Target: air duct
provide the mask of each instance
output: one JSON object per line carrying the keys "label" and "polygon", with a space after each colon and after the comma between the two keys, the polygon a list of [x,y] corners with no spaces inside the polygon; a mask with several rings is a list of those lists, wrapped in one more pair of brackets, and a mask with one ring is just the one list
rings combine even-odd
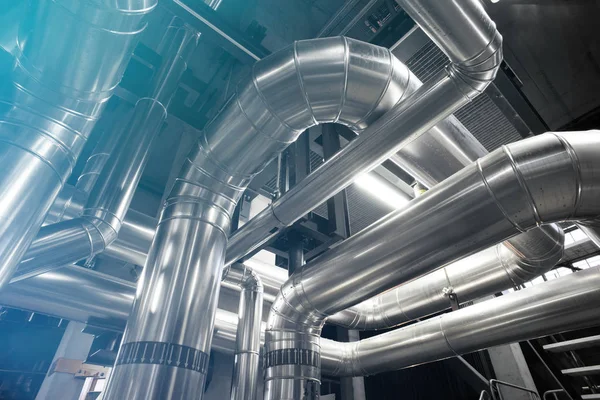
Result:
{"label": "air duct", "polygon": [[463,303],[519,286],[548,271],[560,261],[563,254],[564,234],[558,226],[553,225],[543,229],[535,229],[523,235],[532,240],[527,257],[510,249],[502,243],[460,260],[373,298],[328,317],[327,322],[351,329],[366,330],[386,329],[445,310],[459,303]]}
{"label": "air duct", "polygon": [[0,288],[8,282],[19,261],[41,227],[44,217],[68,176],[104,106],[121,78],[140,33],[144,28],[142,18],[156,6],[156,0],[140,0],[118,3],[95,0],[82,3],[74,0],[44,0],[29,2],[26,19],[21,23],[17,45],[13,51],[16,62],[9,79],[4,79],[0,91],[0,169],[3,173],[0,179]]}
{"label": "air duct", "polygon": [[[441,230],[427,239],[419,235],[432,227],[433,222],[426,219],[428,209],[435,209],[443,217],[434,220],[442,225],[459,217],[464,205],[474,206],[469,198],[459,204],[448,202],[463,188],[450,186],[450,190],[434,189],[424,196],[412,202],[413,206],[391,214],[391,218],[364,230],[293,274],[272,306],[266,336],[267,358],[277,362],[265,365],[266,399],[318,398],[320,381],[319,344],[320,331],[326,317],[429,271],[423,269],[426,264],[432,270],[454,260],[446,256],[463,257],[486,247],[472,248],[479,242],[489,245],[496,244],[483,235],[452,246],[434,239],[449,236],[448,231]],[[430,82],[420,87],[413,95],[375,123],[371,128],[376,130],[391,124],[404,137],[387,152],[382,150],[383,160],[426,131],[483,91],[495,76],[501,60],[501,36],[480,3],[474,0],[446,3],[430,0],[398,2],[450,58],[451,64]],[[363,158],[357,158],[346,164],[342,161],[343,154],[354,153],[366,139],[360,135],[338,153],[336,166],[344,166],[334,174],[311,174],[288,192],[290,209],[303,214],[311,210],[303,208],[302,188],[320,179],[324,179],[316,188],[316,197],[324,199],[330,197],[332,187],[338,189],[332,182],[337,182],[342,189],[352,177],[345,171],[354,168],[362,171],[370,168]],[[263,229],[275,220],[282,226],[294,220],[288,215],[265,215],[262,220],[255,216],[254,234],[262,238],[273,234]],[[495,229],[493,218],[498,217],[493,211],[472,223],[473,230]],[[451,242],[470,230],[464,226],[457,226],[453,235],[447,239]],[[416,240],[437,245],[435,253],[422,248]],[[391,267],[401,254],[406,267],[400,270]],[[403,222],[397,231],[393,226],[399,219]],[[321,166],[321,170],[333,169],[326,163]],[[402,231],[406,236],[398,237],[398,231]],[[415,257],[415,250],[420,254],[420,258]],[[379,235],[384,231],[389,237]],[[449,196],[443,198],[438,193]]]}
{"label": "air duct", "polygon": [[323,372],[331,376],[364,376],[403,368],[456,356],[499,345],[513,343],[562,332],[595,326],[600,316],[600,289],[600,267],[595,267],[566,276],[474,305],[396,330],[356,342],[341,343],[322,340],[322,350],[325,355],[322,359]]}
{"label": "air duct", "polygon": [[111,154],[106,166],[102,171],[91,192],[82,216],[78,218],[61,222],[43,227],[19,264],[18,275],[27,276],[63,266],[84,259],[88,259],[101,252],[116,239],[150,153],[151,147],[167,116],[166,108],[175,92],[179,81],[187,66],[187,58],[196,47],[199,34],[175,17],[163,38],[159,50],[164,56],[164,61],[152,83],[151,95],[138,101],[123,134],[124,139],[118,150]]}
{"label": "air duct", "polygon": [[[208,124],[200,141],[189,155],[165,203],[154,240],[145,265],[140,288],[117,361],[107,389],[106,399],[190,398],[202,392],[227,241],[230,219],[238,199],[253,176],[307,128],[323,122],[338,122],[356,131],[363,129],[395,105],[403,97],[408,79],[408,70],[387,49],[340,37],[299,42],[256,63],[250,79],[242,84],[218,116]],[[140,358],[128,357],[140,348],[140,343],[150,343],[158,349],[167,348],[179,357],[173,364],[131,362]],[[184,362],[182,357],[192,357],[193,362]]]}
{"label": "air duct", "polygon": [[236,340],[234,354],[234,364],[230,400],[255,400],[259,381],[261,340],[262,333],[263,289],[260,277],[252,269],[240,264],[234,264],[225,271],[225,275],[240,286],[241,290],[238,313],[238,321],[236,333]]}
{"label": "air duct", "polygon": [[[600,212],[596,200],[600,194],[596,153],[600,146],[598,131],[573,133],[551,133],[524,140],[498,149],[439,184],[401,209],[389,215],[298,270],[287,282],[271,308],[266,335],[266,352],[277,354],[293,349],[310,354],[309,363],[295,364],[297,360],[285,359],[277,364],[267,364],[266,379],[268,398],[281,398],[280,389],[292,394],[300,390],[315,391],[319,381],[319,338],[322,325],[327,317],[384,291],[407,282],[500,241],[543,224],[564,220],[593,218]],[[304,368],[300,375],[293,374],[289,368]],[[302,376],[302,379],[286,379],[290,376]]]}

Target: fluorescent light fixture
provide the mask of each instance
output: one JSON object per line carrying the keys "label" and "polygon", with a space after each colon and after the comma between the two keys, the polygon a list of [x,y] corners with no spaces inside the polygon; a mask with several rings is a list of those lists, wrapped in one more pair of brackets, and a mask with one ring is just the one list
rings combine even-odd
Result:
{"label": "fluorescent light fixture", "polygon": [[408,196],[401,192],[382,178],[372,173],[366,173],[360,175],[354,182],[354,184],[375,198],[388,205],[393,208],[400,208],[409,202]]}
{"label": "fluorescent light fixture", "polygon": [[493,3],[497,3],[501,0],[490,0],[492,4]]}

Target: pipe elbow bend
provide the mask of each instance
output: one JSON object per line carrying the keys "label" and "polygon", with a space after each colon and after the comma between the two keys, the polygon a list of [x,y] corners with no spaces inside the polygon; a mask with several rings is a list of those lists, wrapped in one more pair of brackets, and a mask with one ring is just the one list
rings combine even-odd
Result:
{"label": "pipe elbow bend", "polygon": [[503,39],[499,32],[496,30],[491,40],[488,44],[480,53],[468,60],[464,61],[451,63],[448,67],[448,73],[457,85],[465,97],[470,101],[482,93],[495,78],[500,67],[503,57],[502,45]]}

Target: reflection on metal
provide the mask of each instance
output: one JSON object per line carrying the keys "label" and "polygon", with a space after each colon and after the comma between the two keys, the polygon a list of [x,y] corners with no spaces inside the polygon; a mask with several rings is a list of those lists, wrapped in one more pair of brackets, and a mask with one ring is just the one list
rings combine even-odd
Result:
{"label": "reflection on metal", "polygon": [[[422,275],[458,258],[471,254],[510,236],[514,227],[489,197],[485,183],[478,180],[477,167],[467,168],[401,209],[349,239],[294,273],[283,287],[270,312],[265,347],[266,354],[283,349],[319,352],[320,331],[326,317],[393,287]],[[339,153],[336,165],[345,165],[344,170],[365,171],[371,166],[358,156],[350,166],[343,163],[341,152],[357,153],[357,149],[375,132],[388,151],[376,147],[381,162],[418,137],[482,92],[493,79],[502,59],[502,38],[478,1],[466,0],[449,3],[430,0],[403,0],[398,3],[448,55],[452,63],[431,82],[420,87],[407,99],[381,118]],[[320,384],[320,370],[319,366],[286,364],[269,367],[265,372],[265,399],[280,399],[302,393]],[[338,182],[343,189],[348,174],[338,173],[332,176],[323,173],[310,175],[288,192],[290,209],[303,214],[309,211],[302,208],[305,197],[294,199],[292,193],[296,195],[317,176],[329,178],[314,191],[318,199],[328,198],[332,187],[331,182]],[[395,147],[389,145],[386,128],[392,126],[402,134]],[[284,224],[295,220],[287,215],[276,215]],[[474,208],[481,212],[475,219],[467,216]],[[315,172],[328,168],[327,161]],[[494,235],[507,228],[505,235]],[[466,201],[451,201],[459,197]],[[451,227],[444,226],[450,220]],[[402,268],[396,267],[400,260]]]}
{"label": "reflection on metal", "polygon": [[[116,239],[148,159],[153,141],[157,136],[167,116],[166,108],[174,95],[179,81],[187,67],[187,59],[196,47],[200,35],[177,18],[173,18],[159,49],[164,57],[164,61],[150,87],[150,97],[143,98],[138,101],[123,133],[117,150],[110,155],[91,190],[81,217],[46,226],[42,228],[21,261],[16,279],[21,279],[84,259],[89,259],[101,252]],[[88,189],[91,184],[85,182],[84,188]]]}
{"label": "reflection on metal", "polygon": [[40,228],[46,213],[69,175],[90,133],[114,88],[119,82],[138,39],[138,35],[145,27],[141,19],[156,6],[156,0],[139,0],[123,2],[118,5],[108,2],[80,2],[68,0],[44,0],[32,2],[20,27],[17,46],[13,51],[15,62],[10,79],[3,79],[0,91],[0,213],[0,288],[8,282],[20,260]]}
{"label": "reflection on metal", "polygon": [[[209,352],[230,222],[237,202],[250,180],[307,128],[324,122],[336,122],[361,131],[402,99],[408,76],[406,67],[396,60],[387,49],[345,38],[336,38],[300,41],[256,63],[250,78],[238,85],[237,91],[220,113],[206,127],[199,141],[189,154],[165,202],[154,240],[147,259],[133,311],[122,343],[160,342],[189,347],[205,353]],[[162,365],[117,364],[108,386],[106,399],[135,399],[180,397],[189,398],[202,392],[204,374],[190,370],[183,371]]]}
{"label": "reflection on metal", "polygon": [[[294,342],[317,348],[320,329],[326,317],[402,283],[408,282],[459,258],[466,256],[514,235],[520,231],[526,231],[541,224],[570,219],[590,218],[597,215],[598,180],[597,175],[598,167],[594,154],[600,147],[597,131],[566,133],[550,133],[511,144],[488,155],[436,186],[401,209],[349,239],[295,272],[285,285],[272,306],[268,322],[266,349],[268,354],[271,341],[278,344],[284,336],[289,344]],[[320,370],[316,369],[304,374],[318,379]],[[285,374],[284,368],[279,372],[266,370],[267,378],[276,373]]]}
{"label": "reflection on metal", "polygon": [[335,376],[368,375],[412,366],[455,356],[503,344],[513,343],[554,333],[594,326],[600,313],[600,309],[596,306],[600,300],[600,292],[596,289],[600,280],[600,267],[595,267],[502,296],[396,330],[356,342],[340,343],[322,340],[321,344],[323,353],[322,362],[323,372]]}

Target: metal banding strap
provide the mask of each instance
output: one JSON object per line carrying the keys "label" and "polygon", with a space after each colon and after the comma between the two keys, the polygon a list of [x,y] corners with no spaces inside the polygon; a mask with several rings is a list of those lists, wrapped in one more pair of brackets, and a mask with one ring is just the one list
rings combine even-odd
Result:
{"label": "metal banding strap", "polygon": [[267,368],[282,365],[304,365],[319,368],[321,364],[320,359],[320,354],[311,350],[305,349],[287,348],[289,349],[282,349],[269,352],[265,356],[265,368]]}
{"label": "metal banding strap", "polygon": [[169,366],[193,370],[206,375],[208,369],[209,355],[200,350],[185,346],[173,343],[157,342],[132,342],[122,345],[115,365],[138,364],[153,364]]}

